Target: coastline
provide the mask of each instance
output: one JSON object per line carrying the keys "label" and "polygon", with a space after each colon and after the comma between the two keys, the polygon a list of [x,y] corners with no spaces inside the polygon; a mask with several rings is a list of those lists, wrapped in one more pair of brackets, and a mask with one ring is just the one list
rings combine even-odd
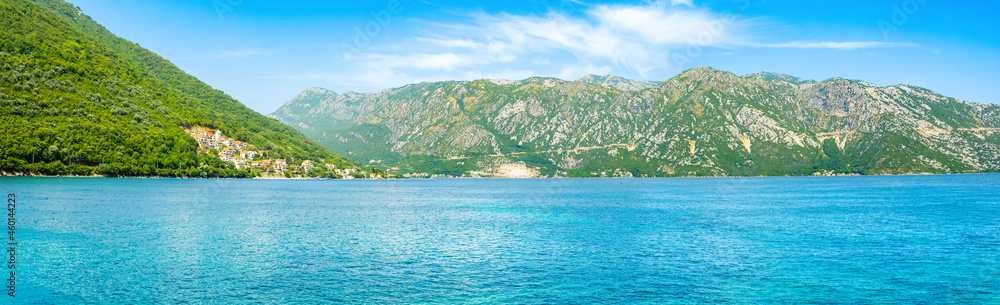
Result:
{"label": "coastline", "polygon": [[203,179],[207,180],[212,179],[252,180],[334,180],[350,180],[348,179],[334,179],[324,178],[302,177],[294,177],[290,178],[282,177],[264,177],[242,178],[226,178],[214,177],[210,178],[198,177],[173,177],[151,176],[108,176],[95,174],[83,176],[79,175],[46,175],[34,174],[12,173],[0,172],[0,177],[20,177],[43,178],[88,178],[127,179]]}
{"label": "coastline", "polygon": [[90,175],[86,176],[72,175],[47,175],[29,174],[0,172],[0,178],[9,177],[54,178],[96,178],[119,179],[165,179],[196,180],[200,179],[209,180],[215,179],[236,180],[358,180],[436,180],[463,179],[487,179],[510,180],[553,179],[607,179],[611,180],[620,179],[704,179],[727,178],[737,179],[748,178],[824,178],[847,177],[922,176],[944,176],[1000,174],[1000,172],[956,173],[947,173],[943,174],[933,173],[876,174],[874,175],[852,174],[824,175],[801,175],[795,176],[791,175],[779,176],[678,176],[656,177],[522,177],[518,178],[504,177],[447,177],[425,178],[379,178],[375,179],[369,178],[337,179],[313,177],[292,177],[288,178],[278,176],[243,178],[224,178],[214,177],[210,178],[198,177],[171,177],[149,176],[116,176]]}

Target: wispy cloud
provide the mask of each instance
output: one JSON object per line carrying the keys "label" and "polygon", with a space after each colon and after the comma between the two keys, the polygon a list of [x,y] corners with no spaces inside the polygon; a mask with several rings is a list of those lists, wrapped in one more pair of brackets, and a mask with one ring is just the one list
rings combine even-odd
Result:
{"label": "wispy cloud", "polygon": [[858,49],[881,48],[916,48],[920,46],[912,43],[901,43],[879,42],[864,41],[846,42],[803,41],[791,41],[793,42],[773,43],[755,43],[747,44],[747,46],[769,48],[787,48],[810,49],[832,49],[851,50]]}
{"label": "wispy cloud", "polygon": [[620,66],[642,73],[667,65],[665,55],[672,49],[699,43],[716,46],[735,43],[737,39],[729,39],[750,25],[748,20],[726,19],[705,10],[673,10],[657,4],[646,6],[591,6],[583,17],[572,17],[554,11],[544,16],[503,14],[495,15],[474,15],[471,22],[460,24],[439,24],[434,38],[423,37],[413,39],[411,47],[397,47],[393,49],[420,50],[410,54],[388,54],[372,53],[355,58],[359,63],[366,64],[373,70],[386,69],[449,69],[506,62],[558,62],[575,61],[574,66],[584,66],[605,67],[611,65]]}
{"label": "wispy cloud", "polygon": [[429,38],[420,37],[415,39],[419,42],[432,44],[448,48],[479,48],[485,45],[482,43],[473,41],[469,39],[452,39],[448,40]]}
{"label": "wispy cloud", "polygon": [[463,67],[475,62],[469,55],[460,55],[453,53],[445,53],[443,54],[428,54],[394,55],[368,54],[361,57],[360,60],[369,62],[376,67],[387,69],[402,68],[431,69],[451,70],[457,67]]}
{"label": "wispy cloud", "polygon": [[674,6],[681,5],[685,5],[691,7],[693,7],[694,6],[692,0],[671,0],[671,4]]}
{"label": "wispy cloud", "polygon": [[510,66],[530,66],[567,79],[591,73],[609,73],[623,68],[643,76],[650,71],[660,69],[681,69],[684,62],[671,59],[702,53],[690,51],[708,48],[733,50],[743,48],[779,48],[852,50],[878,48],[899,48],[920,47],[911,43],[893,43],[878,41],[805,41],[801,40],[768,42],[760,37],[773,35],[773,28],[761,20],[719,13],[696,7],[691,0],[659,0],[643,5],[586,5],[581,14],[565,14],[555,11],[542,15],[489,14],[479,13],[469,15],[465,20],[446,23],[428,22],[427,36],[408,39],[391,46],[370,49],[369,53],[356,56],[352,64],[359,66],[358,78],[374,80],[407,79],[414,75],[442,74],[457,77],[490,74],[479,71],[510,70]]}

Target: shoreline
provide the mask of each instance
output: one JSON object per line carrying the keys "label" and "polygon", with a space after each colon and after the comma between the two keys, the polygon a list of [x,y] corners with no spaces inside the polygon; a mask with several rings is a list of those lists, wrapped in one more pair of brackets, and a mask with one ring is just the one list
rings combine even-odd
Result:
{"label": "shoreline", "polygon": [[119,176],[89,175],[85,176],[75,175],[49,175],[29,174],[25,175],[20,173],[14,174],[3,172],[0,173],[0,177],[19,177],[42,178],[95,178],[118,179],[181,179],[186,180],[205,179],[203,180],[218,179],[247,180],[351,180],[349,179],[334,179],[324,178],[302,177],[294,177],[290,178],[280,177],[264,177],[242,178],[226,178],[214,177],[210,178],[198,177],[172,177],[150,176]]}
{"label": "shoreline", "polygon": [[347,181],[357,180],[362,181],[389,180],[454,180],[477,179],[490,180],[494,179],[503,180],[562,179],[607,179],[611,180],[618,179],[717,179],[728,178],[732,179],[755,178],[826,178],[849,177],[884,177],[907,176],[937,176],[982,175],[1000,174],[1000,172],[962,173],[939,174],[931,173],[882,174],[872,175],[851,174],[837,175],[811,175],[793,176],[789,175],[781,176],[686,176],[664,177],[527,177],[521,178],[499,177],[452,177],[430,178],[386,178],[372,179],[368,178],[338,179],[311,177],[294,177],[290,178],[282,177],[225,178],[181,177],[135,176],[113,177],[98,175],[81,176],[75,175],[29,175],[0,172],[0,178],[11,177],[46,178],[93,178],[116,179],[144,179],[211,180],[215,179],[236,180],[324,180]]}

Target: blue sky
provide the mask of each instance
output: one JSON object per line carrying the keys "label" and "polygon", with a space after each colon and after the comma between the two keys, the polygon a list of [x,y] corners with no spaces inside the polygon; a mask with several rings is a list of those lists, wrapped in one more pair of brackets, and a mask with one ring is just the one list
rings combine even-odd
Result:
{"label": "blue sky", "polygon": [[664,81],[692,67],[708,66],[742,75],[760,71],[778,72],[815,80],[841,77],[864,80],[881,85],[910,84],[925,87],[945,95],[980,103],[1000,103],[1000,22],[995,21],[1000,1],[880,0],[858,1],[730,0],[598,1],[576,0],[490,1],[383,0],[361,1],[164,0],[123,1],[70,0],[111,31],[157,53],[203,81],[230,94],[258,112],[269,114],[307,87],[321,87],[340,92],[372,92],[416,82],[489,78],[521,79],[533,76],[548,76],[572,80],[588,74],[613,74],[636,79]]}

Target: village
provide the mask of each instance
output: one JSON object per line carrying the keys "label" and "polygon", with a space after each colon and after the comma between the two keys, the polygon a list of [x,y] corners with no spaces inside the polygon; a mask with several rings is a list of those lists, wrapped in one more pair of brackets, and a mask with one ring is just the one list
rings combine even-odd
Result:
{"label": "village", "polygon": [[318,164],[310,160],[304,160],[295,165],[295,160],[275,159],[268,158],[270,152],[262,150],[256,150],[247,143],[225,136],[221,131],[199,126],[184,129],[184,132],[193,137],[198,143],[200,152],[218,151],[218,157],[223,161],[233,163],[237,169],[259,170],[263,176],[283,176],[287,174],[299,176],[304,176],[312,169],[317,166],[323,166],[346,179],[353,179],[352,175],[357,173],[358,169],[339,169],[333,164]]}

